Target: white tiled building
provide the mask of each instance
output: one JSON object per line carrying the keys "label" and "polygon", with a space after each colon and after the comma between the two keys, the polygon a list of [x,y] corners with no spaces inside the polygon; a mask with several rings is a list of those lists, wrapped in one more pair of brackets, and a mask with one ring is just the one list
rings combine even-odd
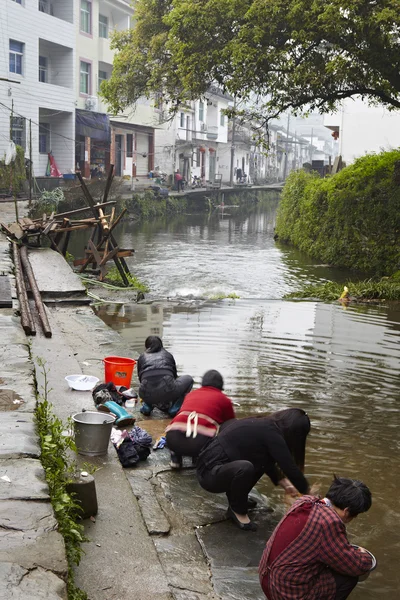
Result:
{"label": "white tiled building", "polygon": [[133,9],[130,0],[74,0],[76,13],[76,122],[77,146],[76,163],[87,178],[95,169],[106,170],[111,161],[115,166],[115,175],[120,176],[125,175],[137,177],[145,177],[154,165],[154,104],[146,100],[140,101],[134,110],[126,110],[123,115],[107,116],[107,105],[98,97],[101,81],[109,79],[112,71],[114,52],[110,47],[110,34],[112,30],[125,30],[130,28]]}
{"label": "white tiled building", "polygon": [[12,139],[24,148],[26,157],[29,158],[30,126],[31,130],[33,168],[36,176],[45,176],[48,159],[47,153],[51,151],[61,172],[70,172],[74,168],[75,110],[75,55],[74,0],[0,0],[0,140],[0,157],[4,154],[8,144],[10,133],[10,115],[13,107],[12,132]]}

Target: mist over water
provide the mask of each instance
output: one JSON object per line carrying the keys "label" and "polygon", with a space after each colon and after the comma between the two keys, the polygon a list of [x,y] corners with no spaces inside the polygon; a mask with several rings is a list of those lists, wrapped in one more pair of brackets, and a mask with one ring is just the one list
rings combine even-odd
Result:
{"label": "mist over water", "polygon": [[[326,491],[334,473],[364,480],[373,492],[373,505],[368,514],[359,516],[348,528],[350,540],[366,547],[378,557],[378,570],[351,595],[356,600],[398,599],[400,586],[400,506],[399,499],[400,402],[399,381],[400,349],[400,306],[366,306],[284,301],[282,296],[305,282],[316,282],[327,278],[344,282],[347,274],[317,263],[303,254],[276,244],[273,238],[276,202],[272,201],[247,211],[227,208],[224,217],[219,213],[208,216],[191,215],[139,225],[126,222],[117,234],[121,246],[135,248],[135,256],[128,260],[133,274],[148,284],[151,290],[147,303],[100,307],[97,313],[126,340],[127,354],[135,357],[142,351],[145,337],[150,334],[161,335],[165,345],[175,356],[179,372],[192,374],[198,384],[206,369],[216,368],[224,375],[226,392],[237,405],[238,416],[272,411],[291,406],[301,407],[308,412],[312,425],[307,447],[306,474],[311,482],[320,482],[322,492]],[[261,490],[271,498],[278,510],[283,511],[282,495],[265,479]],[[211,300],[221,294],[237,294],[241,299]]]}

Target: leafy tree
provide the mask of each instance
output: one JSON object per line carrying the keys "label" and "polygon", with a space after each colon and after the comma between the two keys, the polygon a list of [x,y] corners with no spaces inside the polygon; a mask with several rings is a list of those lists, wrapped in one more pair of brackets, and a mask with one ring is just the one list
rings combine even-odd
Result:
{"label": "leafy tree", "polygon": [[201,97],[212,83],[216,83],[233,96],[247,100],[256,100],[262,116],[270,119],[288,108],[330,111],[344,98],[359,95],[373,103],[384,103],[389,109],[400,108],[400,0],[138,0],[136,4],[136,26],[134,30],[115,33],[112,46],[119,51],[115,59],[112,77],[102,84],[103,95],[115,113],[136,102],[139,98],[158,92],[175,107],[184,100]]}

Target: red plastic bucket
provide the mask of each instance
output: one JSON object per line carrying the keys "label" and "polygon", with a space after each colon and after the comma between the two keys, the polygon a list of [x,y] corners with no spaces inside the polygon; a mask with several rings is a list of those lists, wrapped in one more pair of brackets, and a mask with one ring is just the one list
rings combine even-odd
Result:
{"label": "red plastic bucket", "polygon": [[132,376],[136,361],[136,360],[130,358],[114,356],[110,356],[103,359],[105,370],[105,383],[113,382],[117,386],[124,386],[130,389]]}

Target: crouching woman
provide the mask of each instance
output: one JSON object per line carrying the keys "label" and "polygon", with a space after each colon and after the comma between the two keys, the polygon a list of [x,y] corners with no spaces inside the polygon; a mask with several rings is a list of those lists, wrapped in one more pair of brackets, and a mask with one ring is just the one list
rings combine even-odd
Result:
{"label": "crouching woman", "polygon": [[348,542],[345,525],[349,523],[359,514],[368,511],[371,505],[371,493],[367,486],[360,481],[343,478],[335,478],[325,498],[321,500],[312,496],[304,496],[294,503],[291,508],[278,525],[268,541],[259,566],[260,582],[267,600],[345,600],[358,582],[358,577],[370,570],[372,566],[372,556],[362,548],[353,546]]}
{"label": "crouching woman", "polygon": [[150,416],[155,406],[162,411],[168,413],[172,418],[176,415],[182,405],[185,395],[192,389],[193,383],[193,378],[188,375],[183,375],[178,377],[176,365],[173,355],[164,348],[161,338],[157,336],[148,336],[145,341],[145,352],[140,355],[137,365],[139,383],[139,395],[143,402],[140,412],[146,416]]}
{"label": "crouching woman", "polygon": [[280,485],[288,494],[295,496],[299,493],[307,493],[310,487],[303,474],[305,454],[306,439],[310,429],[310,419],[302,409],[293,408],[280,411],[266,417],[252,417],[230,421],[222,426],[218,436],[206,445],[197,460],[197,476],[200,484],[205,490],[215,493],[225,492],[229,503],[227,515],[240,529],[254,531],[258,528],[250,520],[247,513],[251,505],[248,498],[249,492],[264,474],[268,475],[275,485]]}
{"label": "crouching woman", "polygon": [[204,445],[216,435],[221,424],[228,420],[236,418],[231,400],[222,392],[224,382],[221,374],[215,370],[208,370],[202,378],[202,387],[189,393],[186,397],[178,414],[166,429],[166,437],[167,445],[171,452],[171,467],[175,469],[182,468],[182,456],[188,456],[194,459],[198,456]]}

